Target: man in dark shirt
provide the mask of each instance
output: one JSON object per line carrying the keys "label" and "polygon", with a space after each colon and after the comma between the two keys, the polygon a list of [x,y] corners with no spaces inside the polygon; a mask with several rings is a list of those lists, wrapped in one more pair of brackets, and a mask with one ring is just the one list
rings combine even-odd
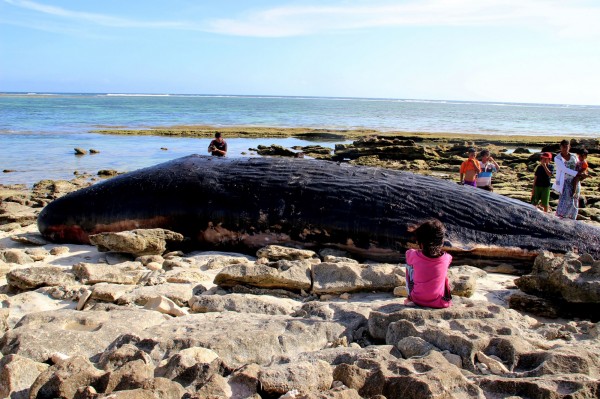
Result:
{"label": "man in dark shirt", "polygon": [[553,172],[553,167],[550,163],[552,159],[552,154],[548,152],[541,153],[540,161],[540,165],[536,168],[532,193],[532,198],[531,202],[535,207],[541,202],[542,207],[545,212],[549,212],[549,205],[550,189],[551,185],[550,178]]}
{"label": "man in dark shirt", "polygon": [[215,135],[215,139],[211,141],[211,142],[208,148],[208,152],[209,152],[214,156],[225,156],[227,152],[227,144],[223,138],[221,137],[221,133],[216,131]]}

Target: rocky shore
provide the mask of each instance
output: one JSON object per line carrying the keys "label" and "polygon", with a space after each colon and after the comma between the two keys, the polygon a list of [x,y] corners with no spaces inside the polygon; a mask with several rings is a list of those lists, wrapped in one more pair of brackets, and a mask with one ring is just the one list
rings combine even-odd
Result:
{"label": "rocky shore", "polygon": [[[484,270],[454,262],[449,273],[454,296],[452,308],[439,310],[403,306],[404,270],[398,265],[356,261],[337,250],[309,251],[269,245],[253,254],[172,251],[168,244],[184,238],[165,230],[139,230],[93,236],[94,246],[46,243],[34,226],[38,212],[51,200],[91,183],[84,176],[71,181],[42,181],[30,189],[20,185],[0,187],[0,397],[21,398],[407,398],[469,397],[588,398],[600,396],[600,261],[585,254],[539,254],[528,275],[516,277],[509,264]],[[428,164],[418,171],[452,177],[466,145],[490,148],[492,143],[441,143],[425,146],[415,139],[371,137],[337,149],[330,157],[415,171],[414,165]],[[499,148],[492,151],[504,168],[497,178],[496,192],[521,196],[516,179],[530,176],[535,154],[504,153]],[[596,206],[593,187],[585,187],[590,210]],[[592,171],[597,163],[597,152],[590,157]]]}

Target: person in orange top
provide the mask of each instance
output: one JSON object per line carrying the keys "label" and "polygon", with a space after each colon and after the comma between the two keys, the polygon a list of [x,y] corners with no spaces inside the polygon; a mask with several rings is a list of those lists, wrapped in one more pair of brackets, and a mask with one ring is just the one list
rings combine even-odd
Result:
{"label": "person in orange top", "polygon": [[468,159],[464,161],[461,165],[460,170],[460,184],[468,185],[476,187],[476,179],[477,175],[481,172],[481,168],[479,162],[476,158],[476,151],[473,147],[468,150]]}
{"label": "person in orange top", "polygon": [[585,148],[578,151],[578,161],[576,167],[577,175],[573,179],[573,198],[578,199],[580,195],[580,186],[578,186],[579,182],[583,180],[589,176],[588,171],[589,166],[587,160],[588,152]]}

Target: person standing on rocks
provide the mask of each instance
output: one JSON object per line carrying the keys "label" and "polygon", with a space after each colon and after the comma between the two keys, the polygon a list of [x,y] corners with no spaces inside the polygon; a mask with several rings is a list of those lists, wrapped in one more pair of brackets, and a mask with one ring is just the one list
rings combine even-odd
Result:
{"label": "person standing on rocks", "polygon": [[468,153],[468,159],[464,161],[461,165],[460,170],[460,180],[459,184],[467,185],[471,186],[476,187],[476,179],[477,175],[481,172],[481,168],[479,162],[476,158],[476,150],[473,148],[469,148]]}
{"label": "person standing on rocks", "polygon": [[480,171],[476,179],[476,185],[477,187],[488,191],[493,192],[492,181],[492,177],[493,173],[498,172],[500,167],[496,162],[490,155],[489,150],[485,149],[480,152]]}
{"label": "person standing on rocks", "polygon": [[549,152],[542,152],[540,159],[540,165],[535,169],[531,203],[537,207],[540,202],[544,212],[548,212],[549,210],[550,189],[551,185],[551,179],[554,169],[550,163],[552,160],[552,154]]}
{"label": "person standing on rocks", "polygon": [[[577,173],[577,158],[574,154],[570,153],[570,142],[567,140],[562,140],[560,144],[560,153],[555,156],[556,176],[552,189],[560,195],[559,201],[556,212],[557,217],[565,218],[576,219],[578,211],[578,205],[573,198],[573,180]],[[578,182],[576,190],[580,190],[580,185]]]}
{"label": "person standing on rocks", "polygon": [[413,231],[421,250],[409,249],[406,253],[406,281],[408,296],[404,303],[408,306],[417,305],[434,308],[446,308],[451,306],[451,291],[447,274],[449,266],[452,260],[452,256],[442,250],[445,233],[445,227],[439,220],[433,219],[424,222]]}
{"label": "person standing on rocks", "polygon": [[209,152],[214,156],[225,156],[227,152],[227,144],[223,138],[220,132],[216,132],[215,135],[215,139],[211,141],[211,142],[208,148],[208,152]]}

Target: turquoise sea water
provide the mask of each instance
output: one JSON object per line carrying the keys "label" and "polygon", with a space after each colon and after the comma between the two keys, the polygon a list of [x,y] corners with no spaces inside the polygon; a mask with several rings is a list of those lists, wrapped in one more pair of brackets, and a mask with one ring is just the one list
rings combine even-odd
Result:
{"label": "turquoise sea water", "polygon": [[[244,96],[68,94],[0,93],[0,170],[10,169],[16,172],[0,174],[0,184],[20,183],[31,184],[43,178],[71,178],[74,171],[91,172],[106,168],[128,171],[192,153],[206,153],[207,139],[176,138],[143,136],[135,137],[92,134],[91,130],[104,127],[147,127],[181,125],[307,127],[342,129],[369,128],[386,131],[454,132],[459,133],[541,135],[564,137],[575,136],[600,137],[600,106],[579,106],[544,104],[524,104],[380,99]],[[228,139],[230,156],[240,156],[251,147],[274,144],[287,146],[315,144],[295,139]],[[100,149],[100,154],[77,157],[73,155],[73,147]],[[323,143],[331,147],[336,143]]]}

